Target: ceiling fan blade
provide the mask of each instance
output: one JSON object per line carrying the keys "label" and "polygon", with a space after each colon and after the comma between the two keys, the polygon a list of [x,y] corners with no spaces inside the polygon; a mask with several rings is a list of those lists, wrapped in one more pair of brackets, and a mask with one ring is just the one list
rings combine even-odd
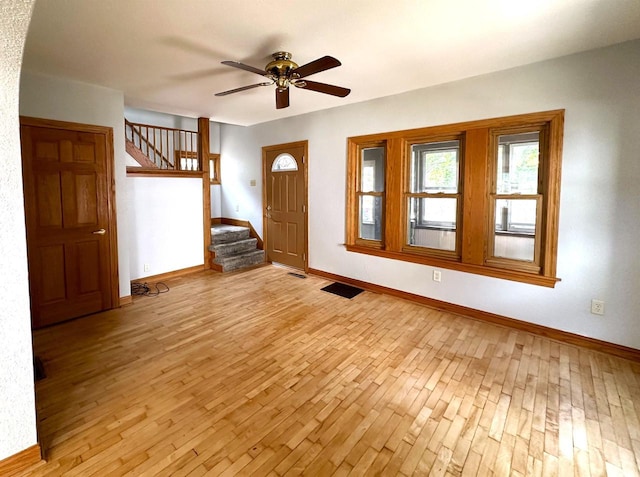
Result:
{"label": "ceiling fan blade", "polygon": [[303,78],[319,72],[327,70],[341,65],[340,61],[330,56],[325,56],[323,57],[301,66],[293,70],[291,74],[296,74],[298,78]]}
{"label": "ceiling fan blade", "polygon": [[276,108],[278,109],[282,109],[288,107],[289,107],[289,88],[284,89],[282,90],[278,88],[276,88]]}
{"label": "ceiling fan blade", "polygon": [[328,84],[322,83],[306,80],[303,81],[297,82],[296,81],[295,86],[305,89],[341,97],[346,97],[351,91],[350,89]]}
{"label": "ceiling fan blade", "polygon": [[215,96],[224,96],[235,93],[251,89],[262,86],[268,86],[272,84],[271,82],[262,82],[264,83],[260,83],[241,87],[230,90],[224,91],[225,92],[216,93]]}
{"label": "ceiling fan blade", "polygon": [[254,73],[265,76],[267,74],[265,70],[259,69],[249,65],[234,61],[222,61],[221,63],[225,65],[237,68]]}

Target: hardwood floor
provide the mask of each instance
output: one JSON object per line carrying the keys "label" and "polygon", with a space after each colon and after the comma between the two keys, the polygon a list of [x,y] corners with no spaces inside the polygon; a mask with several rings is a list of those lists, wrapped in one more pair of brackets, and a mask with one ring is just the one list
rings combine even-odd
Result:
{"label": "hardwood floor", "polygon": [[301,279],[287,274],[285,269],[269,266],[242,273],[222,274],[203,272],[169,282],[171,292],[155,297],[136,297],[133,305],[34,332],[35,349],[44,362],[48,378],[37,383],[38,414],[41,421],[40,438],[49,461],[34,467],[28,475],[39,476],[133,475],[138,476],[261,475],[510,475],[567,476],[640,475],[640,364],[526,333],[453,315],[387,296],[365,292],[350,300],[320,291],[329,281],[315,277]]}

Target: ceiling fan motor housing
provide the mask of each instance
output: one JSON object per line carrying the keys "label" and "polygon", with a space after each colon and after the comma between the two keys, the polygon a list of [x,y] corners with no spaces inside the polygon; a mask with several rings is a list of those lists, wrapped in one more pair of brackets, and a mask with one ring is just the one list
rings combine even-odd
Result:
{"label": "ceiling fan motor housing", "polygon": [[265,70],[273,79],[276,82],[278,89],[283,90],[288,88],[291,79],[291,72],[299,66],[291,60],[291,53],[281,51],[273,54],[274,60],[266,65]]}

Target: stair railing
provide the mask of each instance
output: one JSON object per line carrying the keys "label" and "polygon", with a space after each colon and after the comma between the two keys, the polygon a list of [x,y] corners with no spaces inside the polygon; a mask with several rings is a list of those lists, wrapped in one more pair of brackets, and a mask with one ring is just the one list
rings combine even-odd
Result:
{"label": "stair railing", "polygon": [[139,149],[160,169],[188,171],[202,171],[198,151],[198,132],[172,128],[168,128],[130,122],[125,119],[125,131],[126,139]]}

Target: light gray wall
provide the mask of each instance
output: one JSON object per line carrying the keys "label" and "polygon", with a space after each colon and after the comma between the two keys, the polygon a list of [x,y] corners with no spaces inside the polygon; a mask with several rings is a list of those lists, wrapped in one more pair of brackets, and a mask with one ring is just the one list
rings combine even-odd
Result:
{"label": "light gray wall", "polygon": [[129,216],[131,233],[130,242],[130,273],[132,280],[196,266],[204,264],[203,243],[203,200],[202,178],[127,177],[127,194],[132,205]]}
{"label": "light gray wall", "polygon": [[[640,235],[640,133],[640,40],[607,48],[385,98],[249,127],[222,125],[222,216],[248,219],[262,235],[261,148],[265,146],[308,139],[309,143],[309,267],[428,297],[640,349],[640,247],[636,246]],[[348,252],[344,249],[345,223],[346,137],[548,110],[566,108],[558,260],[558,276],[563,280],[553,289],[443,269],[441,283],[432,282],[432,267]],[[605,317],[589,314],[592,297],[606,301]],[[249,180],[258,178],[258,187],[249,187]]]}
{"label": "light gray wall", "polygon": [[0,2],[0,97],[0,205],[0,316],[0,461],[37,443],[35,412],[35,403],[26,245],[19,126],[19,81],[23,50],[34,0],[14,0],[14,2]]}
{"label": "light gray wall", "polygon": [[198,128],[197,119],[157,112],[128,107],[124,107],[124,117],[131,122],[145,124],[160,127],[180,129],[197,132]]}
{"label": "light gray wall", "polygon": [[124,134],[124,97],[122,92],[94,85],[22,71],[19,114],[33,117],[105,126],[113,128],[114,138],[114,152],[116,196],[117,230],[119,277],[119,288],[120,296],[130,296],[129,253],[129,204],[126,185],[126,160]]}

